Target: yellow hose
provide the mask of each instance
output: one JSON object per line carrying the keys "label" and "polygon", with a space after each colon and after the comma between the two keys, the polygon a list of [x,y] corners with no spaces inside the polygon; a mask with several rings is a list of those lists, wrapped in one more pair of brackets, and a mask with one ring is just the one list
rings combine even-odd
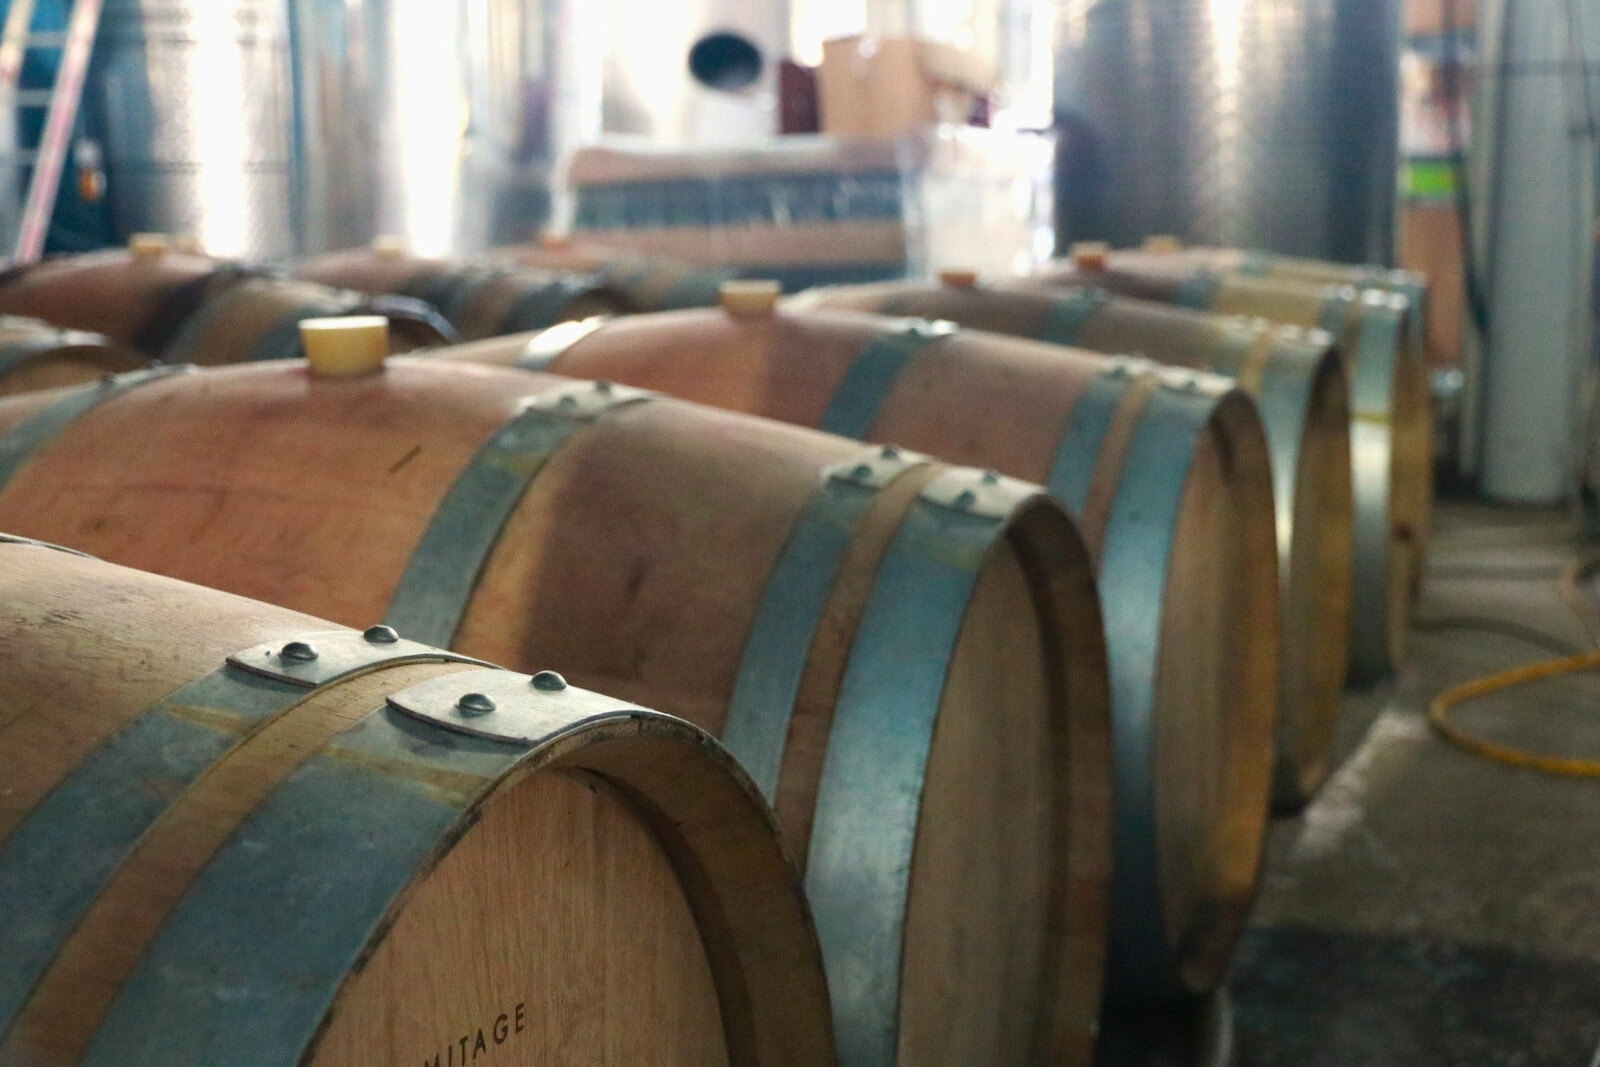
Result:
{"label": "yellow hose", "polygon": [[1600,777],[1600,761],[1543,755],[1490,742],[1465,730],[1450,720],[1449,712],[1457,704],[1514,686],[1559,675],[1600,667],[1600,649],[1574,656],[1542,661],[1505,671],[1451,688],[1434,698],[1429,705],[1428,718],[1434,729],[1452,744],[1482,757],[1513,766],[1569,777]]}

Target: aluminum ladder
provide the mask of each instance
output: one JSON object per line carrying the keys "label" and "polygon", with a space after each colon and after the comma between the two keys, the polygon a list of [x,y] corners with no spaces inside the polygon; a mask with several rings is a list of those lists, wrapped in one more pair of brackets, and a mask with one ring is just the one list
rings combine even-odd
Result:
{"label": "aluminum ladder", "polygon": [[[7,161],[17,175],[31,164],[32,170],[18,225],[11,259],[19,264],[37,261],[42,254],[82,96],[84,85],[104,0],[74,0],[64,32],[41,32],[34,28],[37,0],[11,0],[0,36],[0,104],[11,124],[11,158]],[[59,49],[61,56],[53,85],[45,90],[23,91],[18,86],[23,60],[29,50]],[[32,151],[22,147],[20,114],[27,109],[44,109],[46,114],[38,145]]]}

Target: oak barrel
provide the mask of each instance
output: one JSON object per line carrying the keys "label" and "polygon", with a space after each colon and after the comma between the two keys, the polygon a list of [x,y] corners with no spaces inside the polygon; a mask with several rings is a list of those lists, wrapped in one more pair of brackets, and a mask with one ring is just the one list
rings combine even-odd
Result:
{"label": "oak barrel", "polygon": [[593,275],[621,297],[623,312],[638,313],[717,305],[721,284],[735,277],[732,271],[694,266],[569,238],[496,248],[488,257],[542,270]]}
{"label": "oak barrel", "polygon": [[130,371],[143,366],[146,361],[139,353],[102,335],[57,327],[37,319],[0,314],[0,395],[79,384],[96,380],[106,375]]}
{"label": "oak barrel", "polygon": [[389,319],[390,351],[401,353],[460,339],[453,326],[426,302],[402,296],[373,295],[275,275],[246,278],[209,297],[185,320],[162,355],[167,362],[218,365],[270,359],[302,358],[299,324],[308,319],[379,313]]}
{"label": "oak barrel", "polygon": [[256,269],[203,255],[158,249],[144,251],[117,249],[48,258],[33,264],[18,265],[0,273],[0,314],[32,316],[59,326],[104,334],[153,358],[161,358],[185,320],[209,298],[242,279],[262,272]]}
{"label": "oak barrel", "polygon": [[[1424,330],[1427,318],[1428,281],[1426,275],[1412,270],[1365,264],[1352,264],[1250,249],[1198,246],[1185,246],[1170,237],[1152,237],[1146,241],[1142,252],[1148,255],[1174,256],[1191,268],[1216,274],[1263,278],[1268,280],[1329,285],[1347,285],[1362,289],[1372,288],[1398,293],[1407,297],[1417,312],[1412,321],[1418,331]],[[1077,266],[1069,259],[1047,265],[1037,273],[1041,276],[1069,279]]]}
{"label": "oak barrel", "polygon": [[1080,288],[1052,294],[1003,283],[980,285],[974,277],[960,274],[935,283],[893,282],[815,289],[793,299],[790,306],[846,309],[948,320],[963,326],[1114,354],[1135,352],[1165,364],[1216,372],[1234,379],[1258,404],[1271,455],[1277,524],[1282,632],[1275,801],[1282,809],[1302,806],[1330,773],[1346,671],[1350,624],[1352,511],[1348,386],[1328,334],[1132,299]]}
{"label": "oak barrel", "polygon": [[294,272],[298,278],[372,294],[393,294],[421,299],[437,308],[467,340],[544,328],[556,323],[624,309],[624,299],[596,277],[503,264],[459,262],[414,256],[384,244],[374,248],[338,251],[301,263]]}
{"label": "oak barrel", "polygon": [[1182,255],[1136,252],[1110,253],[1102,267],[1051,276],[1058,283],[1099,288],[1123,295],[1324,330],[1333,336],[1350,383],[1352,416],[1352,469],[1355,504],[1355,575],[1351,655],[1353,676],[1367,682],[1393,671],[1404,661],[1410,613],[1420,585],[1431,507],[1431,425],[1429,385],[1418,310],[1403,293],[1224,274],[1190,266]]}
{"label": "oak barrel", "polygon": [[552,665],[578,684],[674,713],[722,737],[774,804],[790,850],[802,867],[829,974],[842,1059],[855,1063],[1087,1063],[1099,1005],[1109,858],[1110,728],[1102,630],[1089,562],[1070,518],[1036,487],[890,450],[603,384],[401,357],[367,378],[316,378],[299,362],[174,371],[0,403],[0,455],[20,457],[0,473],[0,524],[155,571],[358,624],[381,618],[409,636],[527,670]]}
{"label": "oak barrel", "polygon": [[381,298],[280,277],[268,269],[158,248],[153,251],[116,250],[56,258],[0,273],[0,313],[32,315],[59,326],[98,331],[152,359],[213,364],[299,356],[298,321],[307,318],[379,312],[390,318],[397,352],[459,339],[448,323],[423,302],[403,297]]}
{"label": "oak barrel", "polygon": [[1049,487],[1077,516],[1098,562],[1113,680],[1117,809],[1110,973],[1112,996],[1129,1002],[1204,991],[1219,980],[1255,891],[1272,769],[1278,618],[1272,489],[1265,445],[1252,402],[1220,379],[910,319],[769,307],[738,314],[722,309],[690,310],[558,326],[539,336],[441,348],[440,358],[513,362],[635,384],[702,402],[880,443],[896,442],[954,462],[985,466]]}
{"label": "oak barrel", "polygon": [[401,638],[391,629],[348,630],[309,616],[35,544],[0,538],[0,775],[0,1062],[121,1066],[405,1063],[457,1067],[484,1056],[506,1063],[824,1064],[833,1062],[825,980],[806,906],[765,805],[729,755],[710,736],[682,721],[567,685],[558,674],[517,675]]}

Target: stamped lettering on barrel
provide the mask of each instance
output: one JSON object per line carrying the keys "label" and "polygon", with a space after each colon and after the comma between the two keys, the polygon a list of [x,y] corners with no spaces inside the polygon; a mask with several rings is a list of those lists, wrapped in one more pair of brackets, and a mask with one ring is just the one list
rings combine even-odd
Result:
{"label": "stamped lettering on barrel", "polygon": [[423,1067],[460,1067],[478,1060],[480,1056],[488,1056],[526,1030],[527,1026],[525,1002],[519,1002],[514,1007],[497,1015],[489,1025],[476,1027],[436,1051],[431,1058],[426,1056],[422,1060]]}

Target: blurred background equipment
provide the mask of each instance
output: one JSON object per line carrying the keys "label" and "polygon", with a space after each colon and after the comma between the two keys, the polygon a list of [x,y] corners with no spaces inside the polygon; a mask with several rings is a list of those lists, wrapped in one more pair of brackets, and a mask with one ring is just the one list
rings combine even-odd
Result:
{"label": "blurred background equipment", "polygon": [[1386,261],[1392,250],[1400,0],[1223,0],[1062,0],[1056,105],[1064,173],[1058,193],[1058,233],[1062,244],[1093,238],[1126,247],[1154,233],[1176,233],[1189,242],[1271,250],[1349,262]]}

